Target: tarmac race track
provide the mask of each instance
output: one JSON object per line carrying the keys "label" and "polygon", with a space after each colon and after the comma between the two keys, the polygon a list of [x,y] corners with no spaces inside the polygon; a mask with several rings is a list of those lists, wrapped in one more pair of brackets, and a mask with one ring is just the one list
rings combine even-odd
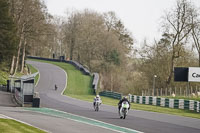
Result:
{"label": "tarmac race track", "polygon": [[[124,120],[119,118],[118,111],[116,107],[105,105],[101,105],[100,112],[95,112],[92,106],[92,103],[71,98],[66,96],[62,96],[61,94],[66,85],[67,76],[65,72],[60,68],[54,65],[50,64],[32,61],[26,61],[38,69],[40,74],[40,78],[39,82],[36,87],[36,91],[38,91],[41,99],[41,109],[31,110],[33,111],[32,115],[41,114],[36,118],[49,117],[59,119],[53,123],[59,126],[64,130],[60,131],[59,130],[55,131],[42,127],[47,130],[53,132],[58,132],[66,131],[70,132],[70,125],[74,124],[67,124],[69,121],[78,125],[74,126],[77,130],[71,129],[75,132],[85,132],[81,129],[87,129],[86,132],[122,132],[135,132],[158,133],[200,133],[200,120],[191,118],[177,116],[165,114],[143,111],[134,110],[134,106],[133,109],[129,111],[128,117]],[[51,120],[46,120],[46,125],[52,126]],[[59,90],[55,91],[55,83],[58,87]],[[62,123],[67,121],[65,125]],[[59,110],[59,113],[54,110]],[[46,114],[45,116],[40,113]],[[25,113],[28,109],[25,109]]]}

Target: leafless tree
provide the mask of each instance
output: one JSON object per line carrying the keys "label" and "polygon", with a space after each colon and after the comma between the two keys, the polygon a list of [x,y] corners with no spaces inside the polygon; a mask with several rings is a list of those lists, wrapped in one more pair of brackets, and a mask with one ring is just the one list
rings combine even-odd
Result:
{"label": "leafless tree", "polygon": [[167,77],[166,84],[168,85],[170,84],[173,74],[173,69],[175,65],[176,61],[180,56],[181,58],[181,51],[183,50],[183,46],[187,43],[190,32],[191,34],[192,28],[192,24],[191,13],[194,11],[191,4],[188,0],[177,0],[175,7],[176,8],[172,8],[172,10],[168,11],[164,17],[163,25],[162,26],[164,30],[164,34],[163,35],[167,36],[169,41],[170,41],[171,49],[172,49],[171,54],[170,66],[168,78]]}

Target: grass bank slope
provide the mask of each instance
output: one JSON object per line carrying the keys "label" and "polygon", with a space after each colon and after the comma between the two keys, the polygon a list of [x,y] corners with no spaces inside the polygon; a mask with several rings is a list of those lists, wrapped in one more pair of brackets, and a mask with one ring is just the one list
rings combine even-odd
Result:
{"label": "grass bank slope", "polygon": [[89,95],[93,94],[92,85],[92,77],[87,75],[84,75],[72,65],[67,63],[57,62],[47,61],[32,59],[30,60],[34,61],[38,61],[40,62],[53,64],[60,67],[61,68],[67,73],[67,87],[65,89],[64,94],[67,95],[69,94],[74,95]]}
{"label": "grass bank slope", "polygon": [[[78,70],[73,66],[69,64],[64,63],[52,62],[47,61],[43,61],[42,62],[54,64],[60,67],[66,71],[68,76],[68,84],[66,89],[64,93],[65,95],[82,100],[93,102],[94,95],[93,95],[91,87],[91,83],[92,79],[90,76],[86,76],[84,75]],[[170,114],[188,117],[191,117],[200,119],[200,114],[193,111],[192,111],[177,109],[166,108],[157,106],[147,105],[141,104],[131,103],[131,109],[142,110],[146,111],[157,112],[161,113]],[[101,96],[103,104],[105,104],[117,107],[119,100],[114,99],[106,97]],[[40,61],[42,60],[33,60],[36,61]]]}

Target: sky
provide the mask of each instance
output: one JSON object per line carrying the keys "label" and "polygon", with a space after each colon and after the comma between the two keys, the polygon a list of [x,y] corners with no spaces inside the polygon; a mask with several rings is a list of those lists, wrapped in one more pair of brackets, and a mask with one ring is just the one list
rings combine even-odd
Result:
{"label": "sky", "polygon": [[[125,26],[132,34],[135,40],[137,45],[140,45],[143,41],[145,38],[149,42],[153,42],[154,39],[159,39],[161,34],[159,29],[161,29],[159,25],[161,21],[161,17],[163,16],[165,11],[167,10],[169,11],[175,4],[176,0],[44,0],[48,9],[49,13],[53,15],[63,16],[67,16],[66,15],[67,10],[78,10],[91,9],[100,13],[108,12],[109,11],[113,11],[116,13],[117,17],[121,19]],[[189,0],[191,1],[198,7],[200,7],[200,0]]]}

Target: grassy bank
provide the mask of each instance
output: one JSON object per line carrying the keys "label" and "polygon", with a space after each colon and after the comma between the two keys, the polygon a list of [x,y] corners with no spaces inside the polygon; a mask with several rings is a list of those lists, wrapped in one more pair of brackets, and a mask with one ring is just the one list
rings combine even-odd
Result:
{"label": "grassy bank", "polygon": [[45,132],[41,130],[25,124],[19,122],[14,120],[8,119],[1,119],[0,117],[0,132],[5,133],[37,133],[35,132],[40,133],[45,133]]}
{"label": "grassy bank", "polygon": [[68,76],[67,83],[67,88],[65,88],[64,94],[67,95],[71,94],[74,95],[92,95],[93,93],[92,87],[91,85],[92,81],[92,77],[87,75],[84,75],[80,72],[82,71],[77,70],[73,65],[65,63],[59,62],[55,62],[39,60],[32,59],[30,60],[36,61],[40,61],[40,62],[53,64],[60,67],[61,68],[67,73],[67,78]]}
{"label": "grassy bank", "polygon": [[[29,68],[31,72],[31,73],[35,73],[39,71],[31,65],[29,64],[26,65],[29,67]],[[39,74],[37,74],[35,78],[35,83],[36,85],[39,79]]]}
{"label": "grassy bank", "polygon": [[[56,62],[43,61],[41,62],[44,62],[54,64],[62,68],[67,72],[68,78],[68,84],[64,94],[71,97],[82,100],[93,102],[94,95],[92,94],[91,83],[92,78],[88,76],[83,75],[80,71],[75,69],[76,68],[69,64]],[[178,115],[180,116],[191,117],[200,119],[200,114],[193,111],[184,110],[178,109],[174,109],[156,106],[150,105],[139,104],[131,103],[131,107],[132,109],[148,111],[155,112],[163,113],[168,114]],[[119,101],[119,100],[101,96],[103,104],[111,105],[112,106],[116,106],[116,108]],[[42,60],[34,60],[36,61],[40,61]]]}

